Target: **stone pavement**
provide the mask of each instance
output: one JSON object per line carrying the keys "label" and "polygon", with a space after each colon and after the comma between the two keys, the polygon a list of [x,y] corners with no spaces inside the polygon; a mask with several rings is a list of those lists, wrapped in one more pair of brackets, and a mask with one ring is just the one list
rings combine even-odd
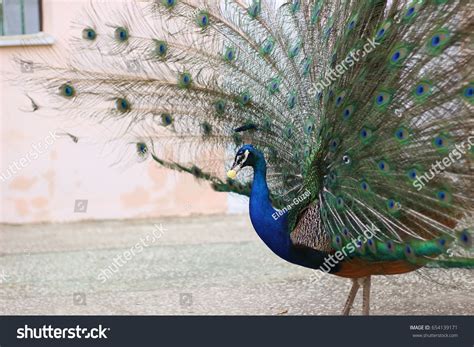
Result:
{"label": "stone pavement", "polygon": [[[257,237],[245,215],[227,216],[204,216],[147,220],[90,222],[66,224],[0,225],[0,314],[131,315],[202,315],[340,315],[351,281],[289,264],[274,256]],[[372,315],[436,315],[474,315],[474,280],[473,271],[465,270],[446,271],[430,269],[419,273],[374,278],[372,282]],[[361,313],[361,298],[357,297],[353,313]]]}

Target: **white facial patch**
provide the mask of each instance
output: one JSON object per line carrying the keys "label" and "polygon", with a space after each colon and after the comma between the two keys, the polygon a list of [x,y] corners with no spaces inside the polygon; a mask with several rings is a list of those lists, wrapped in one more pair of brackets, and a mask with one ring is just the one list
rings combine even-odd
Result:
{"label": "white facial patch", "polygon": [[249,150],[246,150],[244,153],[243,157],[240,157],[243,159],[237,163],[237,164],[233,169],[236,173],[241,170],[242,167],[248,158],[249,154],[250,154]]}

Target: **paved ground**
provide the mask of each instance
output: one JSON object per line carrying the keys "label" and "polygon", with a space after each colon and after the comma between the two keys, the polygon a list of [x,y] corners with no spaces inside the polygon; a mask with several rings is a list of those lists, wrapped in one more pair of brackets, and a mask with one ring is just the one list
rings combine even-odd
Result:
{"label": "paved ground", "polygon": [[[93,222],[67,224],[15,226],[0,225],[0,314],[117,314],[176,315],[185,314],[244,315],[313,314],[326,315],[339,314],[350,286],[350,281],[285,263],[272,254],[255,235],[246,216],[217,216],[211,217],[173,218],[156,220]],[[424,273],[374,278],[373,283],[372,313],[379,315],[415,314],[474,314],[474,281],[473,272],[429,270]],[[361,302],[359,296],[353,312],[359,314]],[[140,249],[141,239],[149,245]]]}

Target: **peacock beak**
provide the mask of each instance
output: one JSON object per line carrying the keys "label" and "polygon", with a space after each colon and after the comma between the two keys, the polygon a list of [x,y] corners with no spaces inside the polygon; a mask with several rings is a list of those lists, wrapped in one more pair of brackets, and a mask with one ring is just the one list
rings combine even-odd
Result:
{"label": "peacock beak", "polygon": [[227,177],[231,179],[235,179],[236,175],[237,175],[237,171],[233,169],[229,170],[227,173]]}
{"label": "peacock beak", "polygon": [[237,175],[237,173],[241,170],[242,166],[242,164],[235,162],[234,163],[232,167],[227,173],[227,177],[231,179],[235,179]]}
{"label": "peacock beak", "polygon": [[249,151],[245,151],[242,155],[237,155],[231,168],[227,173],[227,177],[231,179],[235,179],[237,175],[237,173],[241,170],[247,159],[249,155]]}

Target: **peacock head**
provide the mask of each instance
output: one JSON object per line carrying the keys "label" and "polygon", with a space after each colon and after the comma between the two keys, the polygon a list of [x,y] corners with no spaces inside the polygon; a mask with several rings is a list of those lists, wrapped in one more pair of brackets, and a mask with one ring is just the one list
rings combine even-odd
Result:
{"label": "peacock head", "polygon": [[239,171],[243,168],[249,166],[254,168],[259,163],[264,161],[263,153],[250,144],[246,144],[241,147],[236,154],[234,162],[231,169],[228,171],[227,176],[232,179],[234,179]]}

